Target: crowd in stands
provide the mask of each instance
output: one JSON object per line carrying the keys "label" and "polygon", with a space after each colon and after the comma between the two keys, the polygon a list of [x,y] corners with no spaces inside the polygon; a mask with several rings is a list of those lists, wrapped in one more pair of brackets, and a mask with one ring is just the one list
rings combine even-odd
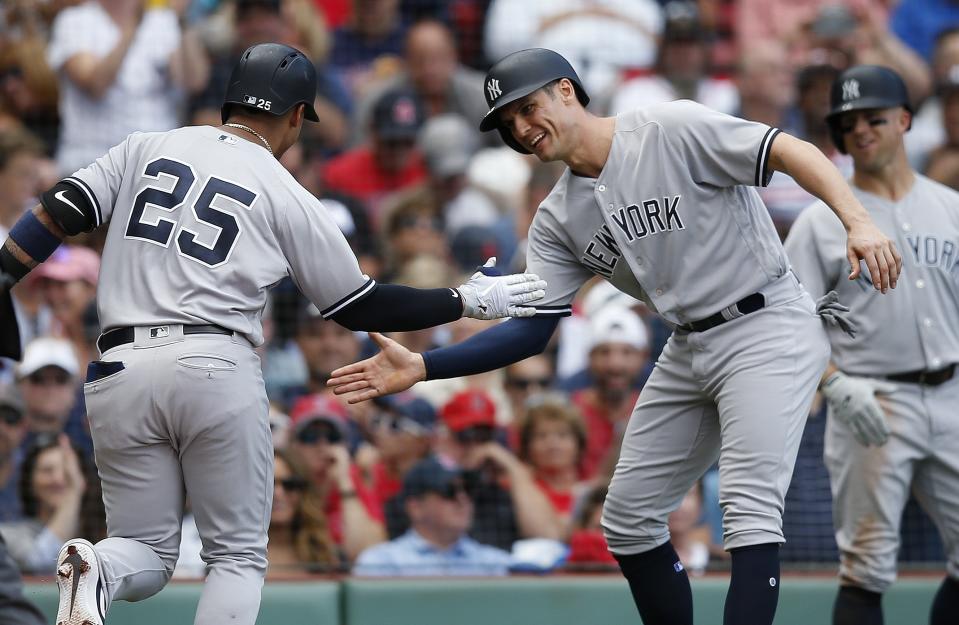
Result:
{"label": "crowd in stands", "polygon": [[[450,286],[493,255],[510,271],[525,268],[525,236],[535,210],[563,170],[520,155],[477,127],[486,110],[482,75],[492,62],[515,50],[538,46],[556,49],[576,66],[591,96],[590,111],[606,115],[681,98],[781,128],[816,145],[847,175],[852,163],[835,149],[825,122],[831,81],[846,67],[863,62],[892,66],[906,79],[916,116],[906,142],[912,164],[930,177],[959,190],[959,5],[943,0],[105,0],[4,0],[0,6],[0,240],[43,191],[104,153],[131,132],[161,131],[184,125],[218,125],[229,72],[245,48],[264,41],[282,41],[304,51],[318,67],[317,123],[280,160],[297,181],[322,201],[355,251],[364,272],[377,279],[425,288]],[[645,305],[597,281],[584,289],[545,353],[500,370],[466,378],[423,382],[404,394],[355,405],[344,405],[324,385],[333,370],[372,354],[371,340],[323,318],[288,280],[273,289],[263,326],[268,340],[259,350],[271,406],[275,480],[269,549],[271,575],[350,571],[358,575],[500,575],[523,570],[616,570],[600,530],[601,508],[626,422],[670,330]],[[61,542],[73,536],[99,540],[107,533],[82,391],[87,362],[97,359],[98,322],[95,301],[103,230],[72,238],[13,290],[26,352],[21,362],[0,361],[0,532],[25,574],[50,575]],[[785,514],[787,560],[835,563],[829,489],[821,459],[824,412],[817,406],[807,428]],[[670,520],[673,544],[694,575],[724,560],[715,467],[689,494]],[[788,177],[778,172],[760,193],[781,235],[812,198]],[[414,352],[461,341],[494,323],[464,318],[444,327],[392,335]],[[903,557],[926,560],[943,558],[929,519],[914,511],[906,522]],[[203,575],[198,534],[187,514],[177,576]]]}

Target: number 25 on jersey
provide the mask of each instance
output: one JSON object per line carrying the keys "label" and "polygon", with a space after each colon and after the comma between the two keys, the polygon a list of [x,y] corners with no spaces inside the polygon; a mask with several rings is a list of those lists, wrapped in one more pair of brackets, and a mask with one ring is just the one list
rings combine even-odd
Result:
{"label": "number 25 on jersey", "polygon": [[234,183],[212,176],[207,180],[192,207],[193,214],[197,221],[209,225],[218,231],[211,245],[206,245],[197,240],[198,233],[190,230],[186,225],[178,225],[179,220],[159,216],[151,221],[144,221],[144,211],[147,205],[172,213],[181,207],[196,182],[196,175],[190,165],[167,158],[159,158],[150,162],[144,169],[144,177],[159,181],[161,175],[174,178],[176,182],[170,192],[148,185],[136,195],[125,233],[125,238],[138,239],[168,248],[175,234],[176,248],[180,254],[210,267],[218,267],[228,260],[240,233],[240,228],[235,216],[212,205],[221,196],[249,210],[257,198],[256,193]]}

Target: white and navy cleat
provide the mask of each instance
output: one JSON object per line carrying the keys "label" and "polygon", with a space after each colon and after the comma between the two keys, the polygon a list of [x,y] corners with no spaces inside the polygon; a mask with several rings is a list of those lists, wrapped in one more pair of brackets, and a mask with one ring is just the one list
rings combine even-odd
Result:
{"label": "white and navy cleat", "polygon": [[59,604],[56,625],[104,625],[107,600],[102,579],[102,567],[93,545],[84,539],[73,539],[64,544],[59,553],[57,561],[57,578],[59,589]]}

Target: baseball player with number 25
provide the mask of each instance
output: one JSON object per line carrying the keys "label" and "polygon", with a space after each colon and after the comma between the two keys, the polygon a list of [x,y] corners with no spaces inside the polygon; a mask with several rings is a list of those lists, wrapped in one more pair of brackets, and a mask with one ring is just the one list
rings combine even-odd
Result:
{"label": "baseball player with number 25", "polygon": [[856,341],[831,330],[832,358],[821,389],[829,408],[824,455],[831,482],[836,538],[841,555],[840,588],[834,606],[833,625],[880,625],[883,621],[881,596],[895,579],[903,509],[912,491],[937,525],[945,546],[949,570],[935,597],[929,619],[930,625],[955,625],[959,620],[959,378],[955,374],[959,356],[959,193],[914,172],[907,162],[903,136],[912,124],[912,113],[905,84],[896,73],[886,67],[865,65],[848,69],[832,84],[831,111],[827,118],[836,148],[853,156],[853,191],[883,230],[893,236],[905,253],[903,279],[894,297],[878,298],[864,280],[842,281],[842,226],[824,205],[817,203],[802,211],[784,243],[799,277],[813,296],[835,289],[851,309],[850,318],[861,331]]}
{"label": "baseball player with number 25", "polygon": [[859,278],[864,260],[875,288],[884,292],[896,284],[901,261],[891,241],[879,231],[833,165],[815,147],[768,126],[724,115],[685,100],[605,118],[593,116],[584,108],[589,99],[571,65],[555,52],[536,48],[511,54],[492,66],[484,82],[490,110],[480,128],[499,131],[507,145],[545,161],[562,160],[569,167],[540,206],[530,227],[527,267],[548,281],[546,297],[536,304],[537,316],[505,322],[456,345],[416,355],[375,334],[383,352],[335,372],[329,384],[353,403],[405,388],[420,380],[464,375],[503,366],[542,351],[580,286],[594,274],[647,303],[675,328],[630,418],[602,517],[608,545],[619,562],[644,624],[691,625],[692,599],[687,575],[668,539],[667,519],[693,484],[719,458],[725,548],[731,552],[732,576],[725,611],[725,625],[770,625],[778,602],[781,514],[805,420],[830,352],[823,319],[844,324],[843,311],[830,296],[816,305],[794,276],[770,218],[753,187],[766,184],[774,170],[783,171],[830,206],[845,226],[850,279]]}
{"label": "baseball player with number 25", "polygon": [[267,561],[267,535],[273,487],[272,451],[267,399],[255,346],[263,342],[261,319],[268,288],[289,274],[325,317],[354,330],[412,330],[450,322],[464,315],[484,319],[535,313],[523,305],[544,296],[545,283],[532,275],[491,276],[484,268],[458,289],[421,290],[375,282],[362,274],[348,243],[320,202],[300,186],[277,160],[297,139],[305,120],[318,121],[313,105],[316,92],[315,67],[301,52],[281,44],[260,44],[247,50],[233,70],[222,111],[223,125],[183,128],[163,133],[133,134],[94,163],[58,183],[13,228],[0,253],[4,304],[0,311],[0,355],[19,357],[15,318],[9,315],[9,286],[50,255],[64,237],[109,223],[97,298],[103,332],[98,341],[101,360],[90,363],[84,389],[107,516],[108,538],[95,545],[81,539],[66,541],[55,567],[61,591],[57,625],[101,625],[113,600],[137,601],[152,596],[167,584],[177,559],[184,499],[189,496],[203,544],[202,556],[209,570],[194,621],[198,624],[254,625]]}

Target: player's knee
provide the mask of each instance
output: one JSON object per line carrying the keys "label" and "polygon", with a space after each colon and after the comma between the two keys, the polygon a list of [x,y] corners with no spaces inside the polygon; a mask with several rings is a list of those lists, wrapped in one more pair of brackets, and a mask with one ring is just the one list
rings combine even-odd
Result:
{"label": "player's knee", "polygon": [[895,553],[888,557],[884,557],[871,554],[855,554],[846,552],[842,555],[841,562],[840,578],[843,585],[855,586],[869,591],[882,594],[895,582],[897,575]]}
{"label": "player's knee", "polygon": [[607,498],[601,520],[601,526],[608,546],[611,552],[619,554],[630,554],[641,553],[652,549],[669,540],[669,532],[666,519],[654,518],[641,512],[616,503]]}

